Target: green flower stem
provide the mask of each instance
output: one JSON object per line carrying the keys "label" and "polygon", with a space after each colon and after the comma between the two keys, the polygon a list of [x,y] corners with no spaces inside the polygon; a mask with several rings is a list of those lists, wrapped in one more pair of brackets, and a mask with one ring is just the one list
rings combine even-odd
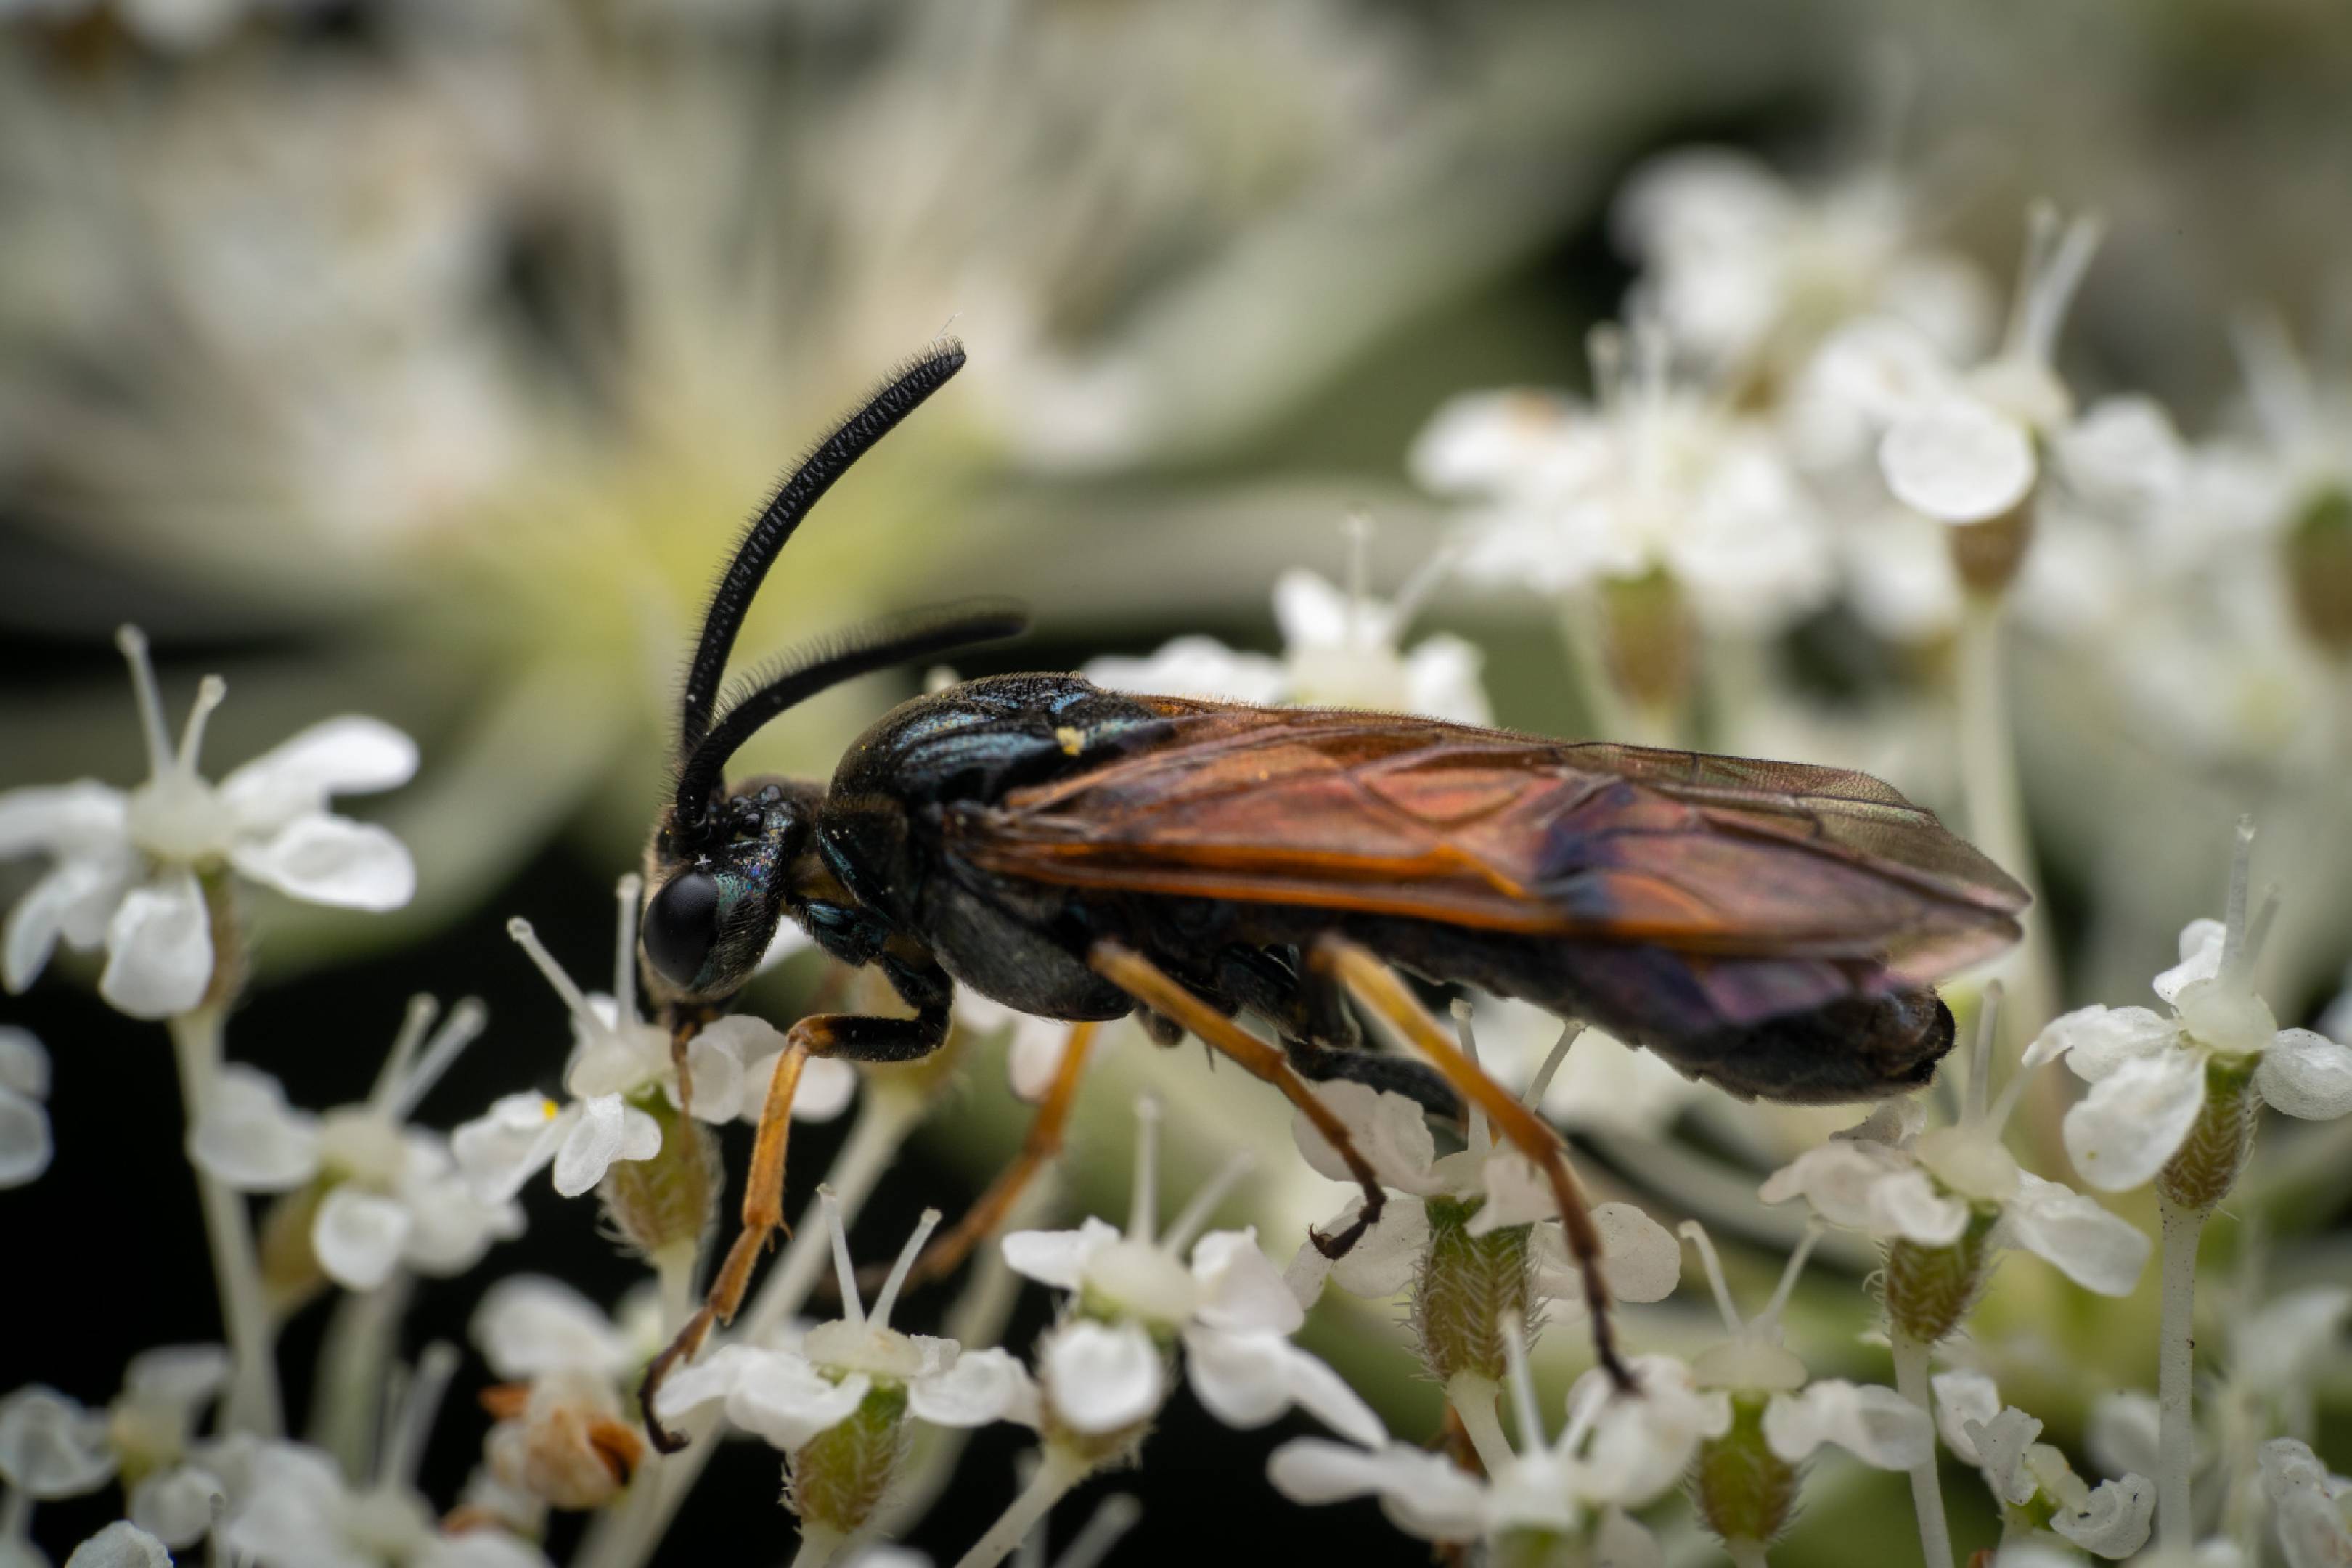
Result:
{"label": "green flower stem", "polygon": [[1500,1474],[1515,1459],[1515,1453],[1501,1426],[1496,1408],[1500,1386],[1492,1379],[1469,1371],[1449,1377],[1444,1389],[1447,1402],[1456,1414],[1482,1465],[1490,1476]]}
{"label": "green flower stem", "polygon": [[341,1293],[334,1305],[317,1362],[308,1424],[308,1437],[336,1458],[347,1476],[364,1476],[373,1472],[373,1447],[380,1434],[382,1400],[386,1385],[386,1369],[397,1343],[399,1326],[412,1297],[412,1278],[404,1268],[373,1290]]}
{"label": "green flower stem", "polygon": [[[573,1561],[574,1568],[637,1568],[646,1563],[711,1458],[718,1444],[709,1439],[706,1421],[701,1431],[688,1426],[694,1441],[686,1451],[646,1465],[638,1485],[650,1490],[653,1500],[608,1514],[595,1523]],[[920,1095],[869,1079],[863,1090],[857,1115],[824,1181],[837,1196],[845,1226],[850,1225],[928,1106]],[[803,1305],[830,1261],[830,1234],[813,1202],[740,1321],[739,1338],[758,1344]]]}
{"label": "green flower stem", "polygon": [[[283,1433],[283,1417],[275,1356],[275,1326],[268,1306],[250,1219],[241,1196],[192,1162],[234,1364],[232,1382],[222,1410],[225,1428],[272,1438]],[[187,1123],[192,1130],[211,1100],[224,1054],[222,1010],[218,1005],[206,1005],[167,1020],[173,1044]]]}
{"label": "green flower stem", "polygon": [[[1954,1559],[1937,1473],[1937,1458],[1932,1445],[1927,1458],[1909,1473],[1926,1568],[1953,1568]],[[1904,1396],[1932,1418],[1929,1383],[1929,1360],[1932,1345],[1896,1328],[1889,1330],[1897,1387]]]}
{"label": "green flower stem", "polygon": [[1727,1553],[1736,1568],[1769,1568],[1769,1552],[1764,1543],[1750,1540],[1727,1541],[1724,1543]]}
{"label": "green flower stem", "polygon": [[1058,1501],[1092,1471],[1092,1462],[1057,1444],[1048,1444],[1042,1448],[1038,1468],[1023,1491],[957,1564],[955,1568],[994,1568],[1013,1552]]}
{"label": "green flower stem", "polygon": [[2162,1285],[2158,1373],[2158,1461],[2157,1521],[2159,1550],[2167,1555],[2192,1552],[2195,1539],[2190,1481],[2194,1447],[2193,1405],[2193,1313],[2196,1262],[2206,1210],[2184,1208],[2159,1194]]}

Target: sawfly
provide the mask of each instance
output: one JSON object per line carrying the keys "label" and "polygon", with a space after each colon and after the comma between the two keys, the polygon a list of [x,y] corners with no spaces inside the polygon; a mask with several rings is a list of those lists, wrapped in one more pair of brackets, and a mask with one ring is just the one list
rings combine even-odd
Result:
{"label": "sawfly", "polygon": [[[1027,617],[1012,605],[968,602],[866,626],[758,678],[719,711],[720,684],[744,614],[783,544],[835,479],[963,366],[961,347],[945,341],[909,363],[812,450],[749,526],[713,595],[684,681],[674,784],[646,848],[641,967],[678,1049],[737,994],[785,919],[844,964],[877,967],[912,1016],[811,1015],[793,1024],[763,1107],[740,1232],[696,1317],[648,1369],[640,1397],[656,1443],[676,1446],[652,1412],[656,1388],[742,1301],[754,1263],[782,1221],[783,1149],[792,1097],[807,1058],[905,1062],[942,1046],[958,984],[1021,1012],[1082,1024],[1137,1016],[1162,1044],[1189,1032],[1279,1089],[1332,1142],[1365,1190],[1361,1218],[1316,1245],[1337,1257],[1381,1211],[1381,1187],[1311,1083],[1347,1078],[1408,1093],[1442,1114],[1473,1103],[1547,1175],[1582,1275],[1599,1359],[1620,1381],[1596,1236],[1558,1134],[1482,1073],[1399,973],[1522,999],[1598,1026],[1738,1096],[1804,1103],[1874,1099],[1922,1086],[1954,1040],[1954,1021],[1931,984],[2015,942],[2026,893],[2000,869],[1889,786],[1856,772],[1538,736],[1370,711],[1285,709],[1113,692],[1066,673],[971,679],[900,704],[853,745],[829,781],[723,777],[730,757],[762,726],[806,698],[860,675],[1018,635]],[[1057,1131],[1091,1028],[1080,1027],[1038,1121]],[[1352,1004],[1413,1048],[1412,1058],[1362,1049]],[[1271,1042],[1236,1022],[1244,1012],[1265,1022]]]}

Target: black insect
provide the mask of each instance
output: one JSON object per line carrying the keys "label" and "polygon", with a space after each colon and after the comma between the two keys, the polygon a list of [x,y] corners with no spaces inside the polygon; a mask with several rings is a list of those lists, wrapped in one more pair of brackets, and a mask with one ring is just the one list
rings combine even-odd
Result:
{"label": "black insect", "polygon": [[[1954,1036],[1931,982],[2015,941],[2025,893],[1997,868],[1876,779],[1831,769],[1544,738],[1388,714],[1255,707],[1106,691],[1068,674],[974,679],[900,705],[852,746],[830,782],[722,779],[728,758],[761,727],[803,699],[856,676],[1018,634],[1026,618],[1003,604],[950,605],[860,630],[763,679],[713,719],[719,684],[744,613],[783,543],[841,472],[961,368],[961,348],[945,342],[905,367],[814,450],[751,525],[715,593],[685,682],[676,786],[647,847],[642,950],[647,986],[679,1045],[730,1002],[786,918],[845,964],[877,967],[914,1016],[814,1015],[794,1024],[762,1117],[741,1230],[696,1319],[647,1373],[644,1401],[653,1437],[652,1390],[740,1305],[759,1253],[782,1222],[782,1148],[791,1098],[807,1056],[906,1061],[941,1046],[957,983],[1031,1015],[1081,1022],[1139,1016],[1163,1043],[1190,1031],[1280,1088],[1341,1152],[1366,1192],[1362,1219],[1317,1244],[1336,1256],[1381,1212],[1381,1189],[1308,1080],[1349,1078],[1409,1093],[1443,1114],[1470,1100],[1549,1175],[1584,1278],[1600,1358],[1619,1378],[1595,1235],[1556,1133],[1480,1073],[1391,969],[1531,1001],[1598,1026],[1740,1096],[1807,1102],[1870,1099],[1924,1084]],[[1361,1050],[1348,997],[1415,1048],[1427,1063]],[[1057,1131],[1082,1045],[1074,1043],[1040,1127]],[[1279,1046],[1239,1026],[1244,1010],[1266,1021]],[[1003,1206],[998,1202],[961,1228],[962,1246]]]}

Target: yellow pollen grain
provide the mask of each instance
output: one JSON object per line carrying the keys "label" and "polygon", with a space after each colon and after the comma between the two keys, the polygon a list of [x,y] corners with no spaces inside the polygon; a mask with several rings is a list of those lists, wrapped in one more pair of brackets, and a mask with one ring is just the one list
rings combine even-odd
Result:
{"label": "yellow pollen grain", "polygon": [[1083,749],[1084,734],[1080,730],[1074,727],[1066,726],[1055,729],[1055,737],[1061,750],[1069,756],[1077,757]]}

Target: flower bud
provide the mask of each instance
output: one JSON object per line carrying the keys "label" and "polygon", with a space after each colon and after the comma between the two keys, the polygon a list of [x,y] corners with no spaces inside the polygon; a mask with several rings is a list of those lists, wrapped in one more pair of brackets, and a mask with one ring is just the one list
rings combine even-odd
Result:
{"label": "flower bud", "polygon": [[905,1385],[877,1381],[850,1417],[830,1427],[791,1455],[786,1464],[785,1502],[807,1525],[846,1535],[863,1527],[885,1498],[910,1440],[904,1421],[909,1400]]}
{"label": "flower bud", "polygon": [[1503,1322],[1532,1321],[1530,1226],[1501,1227],[1483,1235],[1473,1235],[1467,1226],[1481,1205],[1434,1196],[1425,1203],[1431,1238],[1413,1296],[1412,1319],[1425,1368],[1442,1384],[1466,1373],[1499,1384],[1508,1370]]}
{"label": "flower bud", "polygon": [[2352,655],[2352,491],[2332,487],[2312,500],[2289,529],[2285,543],[2287,571],[2284,574],[2297,616],[2306,634],[2325,650],[2338,657]]}
{"label": "flower bud", "polygon": [[491,1474],[501,1485],[560,1509],[579,1510],[602,1507],[617,1497],[631,1481],[644,1455],[644,1441],[604,1378],[574,1372],[542,1377],[528,1386],[508,1384],[486,1392],[483,1404],[499,1419],[486,1440],[486,1455]]}
{"label": "flower bud", "polygon": [[1695,1471],[1695,1500],[1704,1524],[1727,1543],[1750,1542],[1760,1548],[1779,1536],[1791,1517],[1798,1494],[1799,1468],[1773,1453],[1764,1436],[1763,1420],[1769,1395],[1761,1392],[1743,1391],[1731,1394],[1732,1424],[1727,1432],[1702,1443]]}
{"label": "flower bud", "polygon": [[632,1105],[653,1118],[661,1131],[661,1149],[648,1160],[614,1162],[600,1184],[597,1191],[612,1226],[629,1246],[649,1260],[695,1252],[714,1219],[721,1182],[718,1144],[700,1125],[672,1106],[662,1093],[649,1093],[633,1099]]}
{"label": "flower bud", "polygon": [[1945,1247],[1930,1247],[1906,1239],[1897,1239],[1888,1247],[1881,1293],[1890,1322],[1895,1330],[1925,1344],[1936,1344],[1953,1331],[1974,1305],[1989,1276],[1996,1250],[1988,1244],[1999,1215],[1974,1212],[1959,1239]]}
{"label": "flower bud", "polygon": [[2158,1174],[2157,1184],[2161,1196],[2179,1207],[2198,1213],[2211,1208],[2231,1190],[2251,1151],[2262,1100],[2253,1083],[2259,1058],[2231,1058],[2217,1054],[2207,1059],[2205,1102],[2183,1143]]}

